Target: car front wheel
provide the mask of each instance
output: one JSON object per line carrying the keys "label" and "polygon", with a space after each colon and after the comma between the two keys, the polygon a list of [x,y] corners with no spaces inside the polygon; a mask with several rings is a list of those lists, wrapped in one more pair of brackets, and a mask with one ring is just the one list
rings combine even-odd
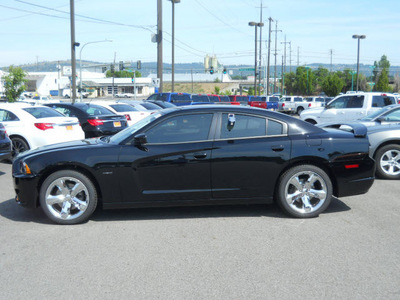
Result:
{"label": "car front wheel", "polygon": [[97,193],[94,185],[90,179],[81,173],[73,170],[62,170],[52,174],[44,181],[40,191],[40,205],[45,213],[53,222],[66,225],[82,223],[90,217],[94,211],[97,205]]}
{"label": "car front wheel", "polygon": [[400,179],[400,145],[393,144],[391,145],[387,145],[378,150],[375,157],[376,161],[376,173],[378,177],[385,179]]}
{"label": "car front wheel", "polygon": [[316,217],[328,207],[331,201],[332,193],[332,184],[330,179],[326,172],[316,166],[310,165],[300,165],[292,168],[285,172],[281,177],[279,181],[277,197],[278,203],[285,212],[292,216],[299,218],[305,218]]}

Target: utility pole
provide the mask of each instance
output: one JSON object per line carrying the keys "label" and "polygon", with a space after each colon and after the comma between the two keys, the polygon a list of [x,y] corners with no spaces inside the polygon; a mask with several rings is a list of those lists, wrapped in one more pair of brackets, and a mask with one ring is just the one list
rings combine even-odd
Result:
{"label": "utility pole", "polygon": [[286,42],[286,34],[285,37],[284,42],[281,42],[281,44],[284,44],[284,68],[285,66],[284,71],[284,72],[288,71],[286,69],[287,64],[286,63],[286,44],[288,44],[291,42]]}
{"label": "utility pole", "polygon": [[71,63],[72,75],[71,73],[72,79],[71,77],[72,85],[72,90],[71,97],[72,103],[75,103],[76,97],[76,58],[75,47],[80,45],[79,44],[75,42],[75,21],[74,4],[74,0],[70,0],[70,17],[71,37]]}
{"label": "utility pole", "polygon": [[286,94],[284,92],[284,56],[282,56],[282,74],[281,78],[282,76],[281,81],[281,91],[282,95]]}
{"label": "utility pole", "polygon": [[162,0],[157,0],[157,76],[160,80],[159,91],[161,94],[163,91],[163,51],[162,46],[163,42],[162,27]]}
{"label": "utility pole", "polygon": [[292,62],[291,57],[292,50],[291,49],[291,41],[287,43],[289,43],[289,64],[290,68],[289,66],[289,72],[291,72],[291,66]]}
{"label": "utility pole", "polygon": [[[258,90],[258,94],[260,97],[261,89],[261,79],[262,61],[262,26],[260,26],[260,33],[259,50],[259,66],[258,71],[259,69],[259,75],[258,86],[259,86]],[[260,24],[264,23],[263,22],[262,16],[263,8],[263,4],[262,0],[261,0],[260,13]],[[256,93],[255,94],[256,96]]]}
{"label": "utility pole", "polygon": [[330,49],[330,72],[332,72],[332,63],[333,49]]}
{"label": "utility pole", "polygon": [[277,70],[277,32],[279,31],[283,31],[281,30],[276,29],[278,28],[278,22],[276,19],[275,39],[275,52],[274,57],[275,55],[275,60],[274,77],[274,86],[273,93],[275,93],[276,87]]}
{"label": "utility pole", "polygon": [[269,93],[269,86],[270,80],[269,82],[270,74],[270,54],[271,36],[271,22],[274,20],[270,17],[268,18],[269,22],[269,29],[268,46],[268,50],[267,67],[267,92],[266,94],[268,97]]}
{"label": "utility pole", "polygon": [[300,47],[297,47],[297,67],[299,67],[299,51]]}

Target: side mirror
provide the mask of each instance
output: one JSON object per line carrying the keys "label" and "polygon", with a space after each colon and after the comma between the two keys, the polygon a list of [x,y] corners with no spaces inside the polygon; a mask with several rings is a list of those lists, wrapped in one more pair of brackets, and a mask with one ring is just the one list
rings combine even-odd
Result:
{"label": "side mirror", "polygon": [[228,131],[231,131],[234,127],[236,121],[235,116],[234,114],[228,114],[228,122],[227,127]]}
{"label": "side mirror", "polygon": [[383,116],[380,117],[376,120],[380,123],[381,123],[387,119]]}
{"label": "side mirror", "polygon": [[147,136],[143,133],[139,134],[134,137],[134,145],[140,147],[146,144],[147,144],[148,140],[147,142]]}

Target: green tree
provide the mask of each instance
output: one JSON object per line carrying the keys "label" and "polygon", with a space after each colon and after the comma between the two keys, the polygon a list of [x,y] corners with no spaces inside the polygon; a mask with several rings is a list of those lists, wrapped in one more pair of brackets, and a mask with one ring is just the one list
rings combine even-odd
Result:
{"label": "green tree", "polygon": [[219,95],[220,93],[220,87],[216,86],[214,86],[214,94]]}
{"label": "green tree", "polygon": [[25,71],[24,71],[19,67],[15,67],[11,65],[8,70],[9,74],[9,75],[2,77],[4,78],[4,82],[5,94],[8,101],[9,102],[15,102],[18,98],[26,89],[25,83],[29,80],[25,79],[26,75],[27,75]]}
{"label": "green tree", "polygon": [[375,90],[377,91],[388,92],[390,91],[389,82],[388,72],[386,68],[384,68],[380,74],[378,78],[377,82],[375,86]]}
{"label": "green tree", "polygon": [[343,79],[339,77],[340,76],[336,73],[332,73],[325,77],[325,78],[322,84],[323,91],[324,91],[327,96],[333,97],[339,94],[341,91],[344,85],[345,84]]}
{"label": "green tree", "polygon": [[285,73],[285,89],[287,94],[295,94],[297,93],[296,78],[296,74],[293,72],[289,72],[291,73]]}
{"label": "green tree", "polygon": [[[123,71],[115,71],[114,73],[114,77],[117,78],[132,78],[134,77],[134,73],[126,70],[121,70]],[[107,70],[106,75],[106,77],[113,77],[111,70]],[[137,78],[140,77],[142,77],[142,74],[138,71],[136,70],[134,71]]]}

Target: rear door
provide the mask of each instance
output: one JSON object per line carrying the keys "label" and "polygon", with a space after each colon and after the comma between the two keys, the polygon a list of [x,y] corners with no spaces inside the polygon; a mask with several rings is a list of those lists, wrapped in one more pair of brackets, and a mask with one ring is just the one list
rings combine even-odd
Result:
{"label": "rear door", "polygon": [[[287,135],[287,125],[278,120],[271,119],[261,116],[245,114],[233,114],[227,112],[220,114],[217,130],[216,139],[213,147],[211,169],[212,195],[214,199],[247,198],[261,198],[265,199],[272,196],[278,176],[284,163],[290,158],[291,146],[291,142]],[[235,122],[233,127],[228,123],[234,118]]]}

